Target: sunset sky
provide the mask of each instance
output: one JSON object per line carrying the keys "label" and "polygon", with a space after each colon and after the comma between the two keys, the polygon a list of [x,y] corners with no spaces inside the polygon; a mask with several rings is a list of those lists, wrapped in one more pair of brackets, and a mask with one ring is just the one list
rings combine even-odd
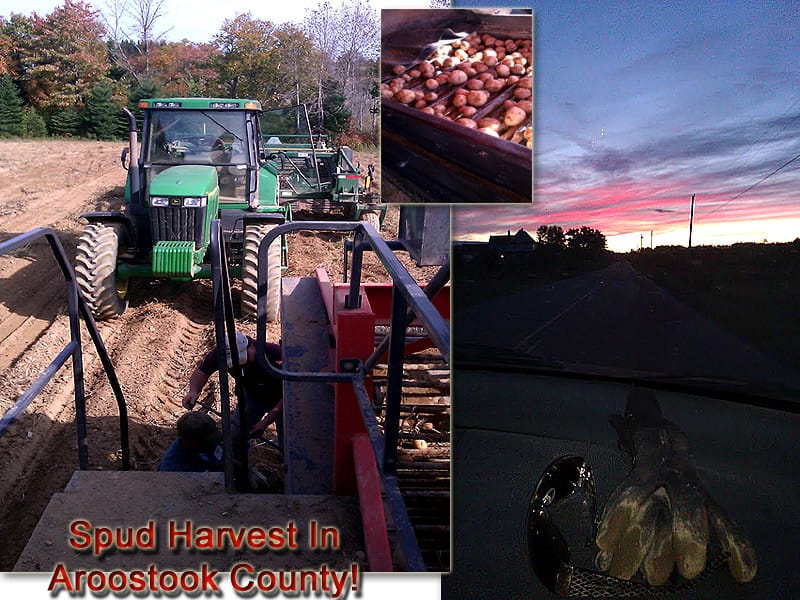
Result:
{"label": "sunset sky", "polygon": [[588,224],[606,233],[611,249],[626,250],[648,244],[652,229],[655,244],[687,244],[691,194],[696,194],[693,244],[723,244],[735,241],[785,241],[800,237],[800,4],[796,2],[671,2],[667,3],[534,1],[536,49],[536,182],[534,207],[493,208],[476,213],[472,206],[455,210],[454,234],[460,238],[484,239],[488,234],[552,224],[568,227]]}

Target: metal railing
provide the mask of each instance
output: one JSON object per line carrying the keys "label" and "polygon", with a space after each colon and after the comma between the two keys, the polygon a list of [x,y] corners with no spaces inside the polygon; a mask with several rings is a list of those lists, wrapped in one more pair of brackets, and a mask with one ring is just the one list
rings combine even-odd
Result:
{"label": "metal railing", "polygon": [[[414,316],[420,321],[443,357],[449,363],[449,325],[429,299],[441,288],[449,277],[449,268],[443,267],[429,286],[427,295],[403,266],[388,244],[372,226],[365,222],[318,222],[309,221],[284,224],[270,230],[260,244],[258,265],[256,338],[258,363],[260,368],[286,381],[350,383],[353,387],[374,454],[389,508],[397,530],[398,540],[409,571],[425,571],[426,567],[401,493],[396,473],[401,388],[407,324]],[[362,360],[343,361],[342,370],[334,373],[292,372],[276,367],[266,359],[266,297],[269,268],[268,247],[277,237],[299,230],[354,233],[353,259],[350,271],[350,285],[345,305],[350,308],[361,306],[360,287],[363,251],[369,249],[375,253],[392,279],[392,307],[390,334],[368,361],[372,366],[388,349],[386,417],[382,434],[375,416],[374,407],[367,392],[365,381],[368,372]],[[235,323],[219,222],[215,220],[212,224],[212,265],[217,343],[219,348],[226,338],[231,347],[235,347]],[[230,404],[226,397],[229,392],[226,377],[220,377],[223,409],[223,428],[228,430],[225,444],[230,444],[229,416]],[[239,401],[242,432],[246,431],[241,389],[241,369],[235,364],[233,371]],[[233,489],[231,456],[226,452],[226,487]],[[226,372],[225,355],[220,353],[220,373]]]}
{"label": "metal railing", "polygon": [[80,330],[80,317],[84,321],[113,391],[119,410],[122,463],[123,470],[130,470],[130,459],[128,417],[123,393],[112,364],[93,317],[77,287],[72,266],[55,231],[48,228],[37,228],[27,233],[18,235],[0,244],[0,255],[4,255],[44,238],[48,243],[65,280],[70,331],[70,341],[27,390],[23,392],[14,404],[0,419],[0,437],[4,434],[63,366],[68,359],[72,359],[79,462],[80,470],[88,470],[88,451],[85,389]]}

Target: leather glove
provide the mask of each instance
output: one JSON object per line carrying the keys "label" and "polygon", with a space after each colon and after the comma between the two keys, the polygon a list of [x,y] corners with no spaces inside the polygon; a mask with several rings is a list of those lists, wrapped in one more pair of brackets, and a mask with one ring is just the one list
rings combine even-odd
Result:
{"label": "leather glove", "polygon": [[596,537],[598,567],[618,578],[630,579],[641,569],[650,585],[664,585],[676,566],[679,574],[686,579],[692,579],[704,571],[709,540],[709,522],[713,528],[725,554],[731,574],[738,582],[748,582],[756,576],[757,564],[754,547],[705,490],[692,463],[687,438],[675,424],[663,418],[653,391],[635,389],[629,394],[625,416],[612,415],[611,422],[620,435],[620,445],[634,458],[634,468],[612,494],[605,506]]}

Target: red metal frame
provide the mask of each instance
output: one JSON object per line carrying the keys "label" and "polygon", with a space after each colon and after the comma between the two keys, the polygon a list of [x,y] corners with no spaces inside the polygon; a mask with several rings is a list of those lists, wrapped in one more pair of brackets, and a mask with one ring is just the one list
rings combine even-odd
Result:
{"label": "red metal frame", "polygon": [[[369,567],[371,571],[392,571],[392,565],[380,483],[374,454],[353,387],[348,383],[335,384],[335,428],[333,489],[335,494],[346,495],[358,494]],[[317,268],[316,274],[334,342],[331,359],[332,366],[337,369],[343,359],[359,359],[365,362],[375,351],[375,324],[386,325],[390,324],[392,283],[365,283],[361,285],[361,306],[357,308],[345,308],[345,301],[350,287],[348,283],[332,283],[324,268]],[[449,320],[450,310],[450,291],[447,285],[433,299],[433,303],[442,315]],[[410,354],[434,346],[428,338],[406,345],[406,353]],[[373,390],[371,377],[367,377],[364,385],[371,398]]]}
{"label": "red metal frame", "polygon": [[381,495],[381,488],[376,466],[375,457],[368,434],[356,434],[352,440],[358,493],[361,506],[362,527],[365,534],[365,548],[370,571],[389,572],[393,570],[390,545],[386,533],[386,522]]}

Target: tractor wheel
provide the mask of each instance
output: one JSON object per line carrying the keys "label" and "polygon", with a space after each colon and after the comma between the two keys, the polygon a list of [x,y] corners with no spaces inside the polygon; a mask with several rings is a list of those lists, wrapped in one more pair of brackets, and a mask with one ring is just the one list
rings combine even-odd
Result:
{"label": "tractor wheel", "polygon": [[374,227],[376,231],[380,232],[381,227],[380,224],[380,217],[378,212],[372,211],[365,211],[360,214],[360,220],[369,223]]}
{"label": "tractor wheel", "polygon": [[[242,267],[242,287],[241,310],[243,318],[255,318],[257,314],[258,261],[258,251],[261,241],[268,232],[277,225],[271,224],[267,225],[249,224],[245,228],[245,243]],[[277,321],[279,309],[281,282],[281,240],[278,238],[273,241],[268,250],[268,259],[269,269],[266,296],[267,303],[266,310],[267,322]]]}
{"label": "tractor wheel", "polygon": [[117,274],[117,261],[120,247],[125,247],[126,240],[121,226],[98,223],[89,225],[81,235],[78,242],[74,269],[78,286],[95,319],[100,320],[112,319],[122,314],[127,308],[128,279],[118,279]]}

